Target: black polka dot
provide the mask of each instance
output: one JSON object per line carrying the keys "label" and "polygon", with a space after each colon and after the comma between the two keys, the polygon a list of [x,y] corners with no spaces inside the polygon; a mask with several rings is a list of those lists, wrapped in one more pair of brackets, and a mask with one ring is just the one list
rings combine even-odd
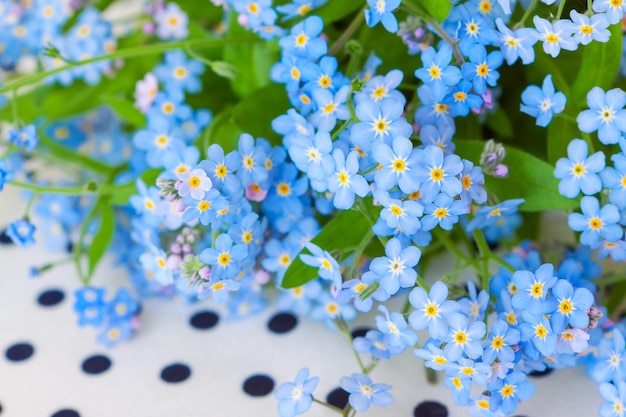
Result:
{"label": "black polka dot", "polygon": [[8,360],[17,362],[26,360],[32,356],[34,352],[34,349],[32,345],[28,343],[18,343],[11,346],[6,350],[5,355]]}
{"label": "black polka dot", "polygon": [[243,391],[249,395],[254,396],[264,396],[268,394],[273,390],[274,386],[274,382],[272,378],[266,375],[258,374],[248,377],[244,382],[243,387]]}
{"label": "black polka dot", "polygon": [[52,290],[47,290],[41,293],[38,298],[37,302],[42,306],[48,307],[56,305],[62,302],[65,296],[64,291],[57,289],[50,289]]}
{"label": "black polka dot", "polygon": [[0,244],[6,245],[10,245],[14,243],[13,242],[11,238],[7,235],[6,230],[2,230],[0,233]]}
{"label": "black polka dot", "polygon": [[359,327],[352,330],[351,335],[352,339],[354,339],[358,337],[365,337],[367,332],[370,330],[374,330],[370,327]]}
{"label": "black polka dot", "polygon": [[340,409],[344,408],[348,402],[349,393],[341,388],[339,387],[329,393],[326,398],[327,403],[336,407]]}
{"label": "black polka dot", "polygon": [[190,325],[197,329],[204,330],[209,329],[216,326],[219,320],[219,316],[215,312],[211,311],[201,311],[194,314],[190,319]]}
{"label": "black polka dot", "polygon": [[273,316],[269,321],[267,325],[270,331],[280,334],[288,332],[292,330],[297,325],[298,321],[297,317],[292,314],[288,313],[278,313]]}
{"label": "black polka dot", "polygon": [[80,414],[76,411],[72,409],[63,409],[54,413],[51,417],[80,417]]}
{"label": "black polka dot", "polygon": [[553,372],[553,369],[551,368],[546,368],[545,370],[541,371],[533,371],[528,374],[529,376],[534,377],[544,377],[548,375]]}
{"label": "black polka dot", "polygon": [[82,364],[82,369],[85,373],[90,374],[98,374],[102,373],[106,371],[110,368],[111,364],[111,360],[107,356],[103,355],[94,355],[85,359]]}
{"label": "black polka dot", "polygon": [[415,408],[413,413],[414,417],[448,417],[448,411],[446,406],[436,401],[425,401],[418,404]]}
{"label": "black polka dot", "polygon": [[177,383],[182,382],[189,378],[191,374],[191,369],[187,365],[179,363],[175,363],[167,366],[161,371],[161,379],[166,382],[171,383]]}

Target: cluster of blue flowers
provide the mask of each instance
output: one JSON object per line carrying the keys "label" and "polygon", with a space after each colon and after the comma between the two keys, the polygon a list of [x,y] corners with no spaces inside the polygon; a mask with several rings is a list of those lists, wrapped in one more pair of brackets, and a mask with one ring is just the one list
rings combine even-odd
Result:
{"label": "cluster of blue flowers", "polygon": [[[135,106],[146,118],[146,127],[131,133],[105,107],[86,115],[45,125],[16,126],[7,133],[11,151],[0,163],[0,188],[21,178],[46,187],[42,179],[27,172],[23,160],[37,151],[40,133],[62,147],[97,160],[116,187],[136,183],[137,192],[125,206],[116,207],[112,249],[119,264],[126,266],[138,296],[178,296],[190,301],[207,298],[226,305],[232,318],[254,314],[268,305],[265,288],[277,289],[276,307],[341,330],[361,312],[379,311],[375,329],[351,342],[356,353],[370,355],[375,363],[411,349],[429,368],[445,373],[445,383],[457,404],[470,407],[471,415],[488,417],[514,414],[520,400],[528,400],[536,389],[525,377],[530,372],[585,363],[613,410],[626,399],[624,324],[611,322],[594,298],[600,268],[590,257],[595,248],[600,258],[626,261],[626,179],[626,92],[593,88],[587,95],[588,108],[576,120],[585,140],[573,139],[555,171],[562,196],[581,199],[581,213],[571,213],[568,222],[586,248],[566,252],[559,264],[543,263],[536,247],[526,242],[500,260],[502,267],[494,277],[487,276],[490,256],[479,247],[485,266],[482,291],[470,280],[459,298],[441,280],[429,287],[417,273],[424,252],[447,239],[445,232],[455,229],[470,241],[472,234],[493,245],[514,235],[522,220],[518,211],[525,199],[498,200],[485,189],[486,176],[506,177],[505,148],[488,140],[479,162],[459,158],[453,141],[459,118],[485,114],[496,108],[501,66],[535,62],[535,43],[542,42],[544,52],[553,57],[587,43],[609,41],[609,25],[621,21],[626,5],[616,1],[596,0],[586,15],[573,10],[568,18],[549,20],[534,16],[534,27],[507,26],[515,0],[469,0],[455,5],[442,25],[410,17],[399,24],[395,12],[414,11],[399,0],[366,0],[365,23],[400,35],[411,53],[420,53],[422,66],[413,73],[421,84],[407,87],[401,70],[376,73],[382,62],[372,51],[358,75],[344,73],[324,32],[324,20],[309,13],[327,0],[296,0],[274,7],[271,0],[213,0],[225,9],[223,22],[236,21],[266,40],[276,39],[282,53],[270,72],[271,81],[284,86],[291,108],[272,121],[271,128],[283,139],[279,145],[243,132],[233,150],[216,143],[200,150],[197,139],[214,117],[209,109],[192,109],[186,98],[201,92],[205,64],[177,49],[164,54],[163,60],[136,85]],[[21,56],[48,50],[42,64],[48,69],[115,51],[116,45],[110,26],[94,8],[85,8],[67,33],[60,29],[70,19],[54,0],[35,0],[34,5],[5,8],[0,0],[0,20],[13,29],[0,37],[0,67],[11,70]],[[96,197],[28,192],[49,248],[71,252],[76,241],[86,247],[101,226],[90,218]],[[76,292],[75,310],[80,324],[101,328],[99,340],[109,346],[130,338],[138,326],[139,304],[126,289],[119,290],[111,301],[105,302],[104,289],[88,286]],[[330,251],[313,241],[328,217],[342,210],[361,210],[371,223],[370,238],[380,242],[380,256],[364,256],[368,240],[353,251]],[[567,99],[547,75],[540,86],[528,86],[522,94],[520,108],[543,128],[564,111]],[[361,371],[338,380],[356,412],[393,403],[389,385],[372,381],[363,365]],[[292,417],[310,410],[318,380],[306,368],[276,390],[280,417]],[[154,20],[143,30],[165,40],[186,38],[189,18],[176,3],[158,2],[146,11]],[[78,78],[92,85],[114,69],[111,62],[101,61],[60,72],[48,80],[68,85]],[[316,278],[294,289],[281,288],[288,270],[296,260],[317,271]],[[24,247],[33,244],[35,227],[26,215],[9,226],[5,234]],[[618,144],[622,151],[611,156],[614,167],[606,167],[604,152],[592,152],[590,134],[595,132],[603,145]],[[403,313],[391,311],[382,303],[403,292],[409,300]],[[67,186],[93,179],[81,171]],[[429,337],[420,345],[416,332],[426,329]],[[409,104],[403,90],[414,92],[415,99]]]}

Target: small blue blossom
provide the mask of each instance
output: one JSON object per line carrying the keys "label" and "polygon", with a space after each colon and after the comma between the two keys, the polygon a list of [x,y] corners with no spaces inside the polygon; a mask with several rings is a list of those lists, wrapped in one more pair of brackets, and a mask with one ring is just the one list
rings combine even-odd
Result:
{"label": "small blue blossom", "polygon": [[554,268],[552,264],[543,264],[533,272],[526,270],[519,270],[514,273],[512,278],[518,291],[512,298],[512,306],[518,309],[523,309],[534,315],[539,315],[547,312],[548,306],[545,302],[549,290],[556,283],[557,278],[554,274]]}
{"label": "small blue blossom", "polygon": [[444,43],[437,52],[433,47],[430,47],[421,54],[423,66],[415,71],[415,76],[432,87],[436,97],[442,97],[446,94],[448,86],[455,86],[462,78],[461,72],[458,67],[450,65],[453,56],[453,52],[450,46]]}
{"label": "small blue blossom", "polygon": [[388,310],[384,305],[379,305],[378,310],[383,313],[386,317],[377,316],[375,319],[378,330],[389,337],[389,345],[394,348],[399,348],[403,350],[408,347],[412,347],[418,342],[418,337],[416,333],[408,328],[406,321],[401,313],[395,312],[390,314]]}
{"label": "small blue blossom", "polygon": [[421,252],[416,246],[408,246],[404,248],[398,239],[392,238],[385,245],[385,256],[374,258],[370,264],[369,269],[381,278],[381,286],[387,294],[392,295],[398,292],[399,288],[409,288],[414,286],[417,278],[417,273],[414,268],[417,264],[421,256]]}
{"label": "small blue blossom", "polygon": [[447,318],[453,313],[459,311],[459,306],[457,302],[450,300],[446,300],[448,295],[448,288],[443,282],[437,281],[431,288],[429,293],[420,287],[416,287],[410,292],[409,297],[410,304],[416,309],[409,315],[409,322],[414,330],[420,330],[428,327],[429,335],[434,339],[442,341],[446,338],[448,331]]}
{"label": "small blue blossom", "polygon": [[294,382],[285,382],[278,387],[275,393],[275,397],[279,400],[278,407],[278,413],[280,417],[292,417],[297,415],[306,413],[310,408],[312,404],[312,394],[319,382],[319,378],[315,377],[309,378],[309,368],[302,368],[296,376]]}
{"label": "small blue blossom", "polygon": [[601,395],[606,402],[600,407],[599,414],[600,417],[621,417],[624,413],[626,398],[626,381],[618,380],[611,383],[604,383],[600,384],[599,389]]}
{"label": "small blue blossom", "polygon": [[314,60],[326,54],[327,48],[325,41],[318,37],[322,32],[324,24],[323,20],[318,16],[311,16],[291,28],[291,34],[280,39],[279,44],[285,53],[293,54],[299,57]]}
{"label": "small blue blossom", "polygon": [[335,174],[328,179],[328,189],[335,194],[333,200],[334,206],[339,209],[350,209],[354,204],[355,195],[361,197],[365,197],[370,191],[369,185],[363,176],[358,174],[359,169],[358,156],[357,152],[351,151],[346,158],[340,149],[336,149],[332,152],[335,163]]}
{"label": "small blue blossom", "polygon": [[[409,200],[403,201],[391,198],[388,193],[377,192],[373,195],[383,207],[380,213],[377,225],[383,222],[385,226],[394,230],[399,229],[404,233],[408,235],[412,235],[420,229],[421,225],[419,218],[423,213],[423,206],[416,201]],[[377,226],[374,226],[374,231],[377,232]]]}
{"label": "small blue blossom", "polygon": [[537,118],[536,124],[541,127],[545,127],[551,122],[553,115],[562,113],[566,103],[566,96],[561,92],[556,92],[552,80],[551,74],[548,74],[543,81],[542,88],[532,85],[528,86],[522,93],[522,102],[520,109],[522,112]]}
{"label": "small blue blossom", "polygon": [[571,27],[566,24],[565,20],[558,20],[552,24],[546,19],[541,18],[538,16],[534,16],[533,21],[537,30],[534,34],[536,39],[543,42],[543,50],[554,58],[557,57],[562,49],[572,51],[578,47],[577,42],[572,35]]}
{"label": "small blue blossom", "polygon": [[38,145],[39,139],[34,125],[25,125],[22,129],[10,129],[8,133],[8,141],[14,145],[26,148],[27,151],[30,152]]}
{"label": "small blue blossom", "polygon": [[607,204],[600,208],[600,202],[594,197],[586,196],[581,199],[581,207],[582,213],[571,213],[568,218],[568,224],[571,229],[578,232],[582,232],[580,239],[581,244],[588,246],[593,249],[598,248],[601,238],[611,242],[619,240],[623,236],[623,231],[619,224],[620,216],[618,208],[612,204]]}
{"label": "small blue blossom", "polygon": [[626,93],[618,88],[611,89],[605,93],[600,87],[593,87],[587,95],[587,102],[589,106],[589,110],[583,110],[577,117],[578,128],[585,133],[591,133],[597,130],[600,142],[606,145],[618,143],[621,133],[626,131],[626,111],[624,107],[626,104]]}
{"label": "small blue blossom", "polygon": [[365,19],[366,23],[370,28],[381,22],[386,30],[392,33],[398,32],[398,23],[393,11],[400,6],[401,0],[367,0],[369,8],[365,9]]}
{"label": "small blue blossom", "polygon": [[513,65],[518,58],[521,60],[522,64],[527,65],[533,63],[535,59],[535,55],[533,47],[537,40],[532,29],[528,28],[521,28],[513,31],[506,26],[502,19],[498,18],[496,24],[499,31],[499,41],[502,54],[509,65]]}
{"label": "small blue blossom", "polygon": [[484,353],[481,345],[481,340],[486,332],[486,326],[484,322],[480,321],[475,321],[469,322],[468,317],[460,313],[453,313],[448,315],[449,331],[446,340],[447,344],[443,350],[449,361],[456,361],[464,354],[469,358],[476,359]]}
{"label": "small blue blossom", "polygon": [[503,63],[503,54],[499,51],[493,51],[488,54],[486,49],[482,44],[477,44],[471,50],[469,54],[470,62],[463,63],[461,69],[463,77],[466,81],[473,83],[474,90],[479,94],[484,94],[487,90],[487,85],[495,87],[500,76],[497,70]]}
{"label": "small blue blossom", "polygon": [[499,318],[491,327],[488,337],[483,343],[484,352],[483,356],[483,360],[486,364],[490,364],[498,359],[502,362],[513,362],[514,360],[515,354],[512,347],[518,343],[520,339],[520,333],[517,329],[511,328],[507,322]]}
{"label": "small blue blossom", "polygon": [[588,157],[588,146],[586,141],[579,139],[574,139],[569,143],[567,148],[568,158],[561,158],[557,161],[554,173],[555,177],[561,179],[559,186],[559,193],[568,198],[575,198],[579,195],[580,191],[587,195],[592,195],[602,191],[602,182],[598,174],[605,168],[605,154],[599,151]]}
{"label": "small blue blossom", "polygon": [[397,185],[404,193],[409,194],[419,189],[419,183],[414,176],[412,171],[415,169],[417,155],[410,140],[405,137],[398,136],[393,139],[391,147],[383,142],[375,142],[372,148],[372,157],[382,168],[377,171],[374,178],[376,188],[382,190],[388,190]]}
{"label": "small blue blossom", "polygon": [[7,226],[6,232],[7,236],[16,244],[23,247],[29,247],[35,244],[34,234],[36,227],[26,219],[21,219],[12,222]]}
{"label": "small blue blossom", "polygon": [[212,277],[210,281],[203,283],[198,286],[198,299],[203,299],[211,295],[213,299],[216,303],[223,303],[227,301],[229,292],[236,291],[241,288],[241,283],[232,279],[220,279]]}
{"label": "small blue blossom", "polygon": [[453,225],[457,223],[460,215],[468,214],[468,209],[467,204],[460,200],[456,200],[442,193],[435,198],[434,202],[426,205],[424,211],[425,214],[421,221],[423,231],[429,231],[438,225],[444,230],[451,230]]}
{"label": "small blue blossom", "polygon": [[381,407],[387,406],[393,404],[393,397],[387,392],[392,388],[389,384],[373,383],[367,374],[355,373],[349,377],[345,376],[340,379],[340,387],[350,394],[348,400],[353,409],[359,412],[365,412],[372,404]]}
{"label": "small blue blossom", "polygon": [[173,273],[167,263],[167,256],[163,250],[154,246],[150,245],[147,251],[140,256],[139,261],[140,261],[144,271],[148,273],[161,285],[169,285],[173,283]]}
{"label": "small blue blossom", "polygon": [[622,334],[619,329],[614,329],[613,331],[605,335],[598,345],[596,359],[590,364],[589,373],[592,379],[599,383],[614,381],[623,381],[626,374],[626,343]]}
{"label": "small blue blossom", "polygon": [[524,317],[526,321],[520,324],[519,328],[521,335],[521,340],[524,342],[531,342],[540,354],[548,358],[555,353],[557,344],[557,336],[551,327],[550,322],[544,315],[525,314]]}
{"label": "small blue blossom", "polygon": [[620,1],[608,0],[595,0],[592,6],[592,10],[597,13],[606,14],[608,20],[610,24],[617,24],[622,18],[626,9],[626,4]]}
{"label": "small blue blossom", "polygon": [[420,189],[420,196],[425,202],[432,203],[440,192],[451,198],[458,196],[462,191],[463,187],[457,175],[461,173],[463,169],[463,165],[460,158],[456,155],[445,155],[439,147],[429,146],[424,149],[417,150],[421,164],[416,164],[414,177],[421,184]]}
{"label": "small blue blossom", "polygon": [[373,358],[381,360],[389,359],[393,355],[398,355],[404,351],[404,346],[394,347],[390,345],[390,337],[377,330],[369,330],[364,337],[358,337],[353,340],[353,347],[356,352],[363,353],[369,353]]}
{"label": "small blue blossom", "polygon": [[301,254],[300,257],[303,263],[310,266],[319,268],[319,276],[324,279],[331,280],[336,289],[340,289],[342,285],[342,278],[339,266],[336,260],[331,256],[329,252],[323,250],[318,246],[309,241],[305,246],[311,253],[313,255]]}
{"label": "small blue blossom", "polygon": [[560,333],[569,325],[574,328],[584,329],[588,326],[589,322],[588,310],[594,302],[594,296],[587,288],[574,288],[570,282],[564,279],[560,279],[551,290],[553,296],[556,302],[557,309],[551,315],[550,320],[552,328],[556,333]]}
{"label": "small blue blossom", "polygon": [[382,100],[377,103],[368,99],[364,99],[356,106],[356,114],[360,121],[351,127],[352,142],[364,149],[369,149],[373,141],[383,141],[386,143],[390,143],[392,139],[398,136],[409,137],[413,130],[411,126],[402,116],[404,109],[403,105],[397,101],[392,99],[386,99]]}
{"label": "small blue blossom", "polygon": [[574,34],[574,39],[582,45],[587,45],[594,40],[598,42],[607,42],[611,35],[609,30],[607,29],[610,23],[608,20],[607,15],[603,13],[595,14],[590,17],[573,9],[570,11],[571,23],[567,22],[571,26],[571,30]]}
{"label": "small blue blossom", "polygon": [[499,379],[492,384],[488,385],[487,389],[492,392],[490,410],[495,410],[499,408],[504,415],[510,415],[514,413],[517,408],[520,401],[529,400],[536,391],[535,385],[529,382],[525,381],[526,375],[522,372],[511,372],[505,379]]}
{"label": "small blue blossom", "polygon": [[246,245],[240,244],[232,244],[234,243],[228,234],[220,234],[216,239],[214,248],[207,248],[202,251],[199,258],[206,264],[212,266],[211,277],[214,278],[234,279],[239,274],[240,270],[238,263],[244,260],[248,254],[248,249]]}

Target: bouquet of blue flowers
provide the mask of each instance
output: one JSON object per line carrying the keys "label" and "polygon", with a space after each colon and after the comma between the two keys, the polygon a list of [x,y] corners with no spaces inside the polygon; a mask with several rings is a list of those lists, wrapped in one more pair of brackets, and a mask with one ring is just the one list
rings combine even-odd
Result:
{"label": "bouquet of blue flowers", "polygon": [[[433,381],[439,373],[456,404],[468,407],[471,416],[509,416],[536,391],[528,373],[584,365],[606,403],[599,410],[600,417],[623,417],[626,412],[626,275],[622,267],[626,259],[626,55],[622,49],[626,2],[615,0],[145,0],[135,15],[116,10],[116,0],[0,0],[0,118],[4,123],[0,145],[0,187],[17,187],[27,202],[24,215],[5,226],[1,241],[27,247],[39,240],[60,257],[57,262],[32,266],[31,275],[40,275],[62,263],[74,263],[78,279],[74,299],[78,325],[99,328],[98,340],[109,347],[129,339],[139,330],[140,302],[147,297],[179,297],[191,302],[206,298],[225,305],[233,318],[255,314],[268,306],[325,323],[330,330],[345,333],[357,358],[356,372],[338,380],[349,399],[343,410],[313,396],[319,380],[306,368],[275,390],[280,417],[306,413],[315,401],[345,416],[393,403],[393,387],[370,379],[377,364],[411,349]],[[563,212],[577,246],[538,240],[541,216],[547,211]],[[103,258],[126,268],[130,284],[111,296],[90,282]],[[368,311],[375,315],[375,328],[356,338],[347,324]],[[444,253],[452,261],[445,276],[431,276],[428,266]]]}

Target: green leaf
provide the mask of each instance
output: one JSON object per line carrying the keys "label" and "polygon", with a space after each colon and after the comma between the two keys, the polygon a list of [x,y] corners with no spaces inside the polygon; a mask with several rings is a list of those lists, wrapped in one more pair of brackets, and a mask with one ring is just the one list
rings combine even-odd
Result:
{"label": "green leaf", "polygon": [[100,216],[100,223],[98,231],[94,236],[92,240],[87,253],[88,259],[88,271],[87,276],[91,277],[95,269],[112,241],[115,229],[115,214],[108,197],[103,197],[98,202],[101,215]]}
{"label": "green leaf", "polygon": [[98,161],[80,153],[74,151],[56,142],[48,137],[39,129],[38,133],[39,135],[41,145],[46,148],[44,152],[48,153],[58,159],[69,163],[73,163],[87,169],[100,173],[111,173],[116,168]]}
{"label": "green leaf", "polygon": [[[326,27],[331,23],[342,19],[365,5],[365,1],[361,0],[331,0],[327,2],[322,6],[311,13],[320,16],[323,20]],[[364,13],[361,10],[360,13]]]}
{"label": "green leaf", "polygon": [[146,117],[136,108],[132,102],[115,96],[108,95],[101,98],[101,101],[111,107],[111,108],[119,117],[130,125],[137,128],[145,128],[146,124]]}
{"label": "green leaf", "polygon": [[[271,68],[280,58],[280,48],[277,41],[267,41],[258,43],[252,42],[245,44],[232,44],[224,47],[223,60],[237,69],[237,75],[234,80],[230,81],[231,88],[238,96],[243,97],[264,86],[270,84],[270,72]],[[251,32],[245,29],[237,22],[235,13],[232,13],[229,23],[229,31],[228,36],[254,40],[260,39]]]}
{"label": "green leaf", "polygon": [[197,139],[196,144],[202,152],[206,155],[207,148],[212,144],[218,144],[223,147],[225,154],[237,148],[239,137],[243,132],[233,120],[233,108],[229,108],[219,113]]}
{"label": "green leaf", "polygon": [[513,127],[509,118],[505,111],[499,106],[493,113],[489,113],[487,117],[486,122],[487,126],[493,130],[497,134],[502,137],[508,138],[513,137]]}
{"label": "green leaf", "polygon": [[[363,238],[371,229],[372,225],[369,219],[361,211],[353,210],[349,210],[341,212],[323,227],[319,234],[311,241],[328,252],[338,251],[347,252],[354,251],[361,243]],[[294,288],[304,284],[318,277],[318,269],[305,265],[300,259],[298,254],[289,267],[286,272],[282,284],[282,288]],[[304,250],[299,253],[306,253],[309,251]]]}
{"label": "green leaf", "polygon": [[232,117],[233,121],[241,131],[249,133],[256,137],[262,137],[267,139],[274,145],[279,145],[281,137],[273,131],[271,124],[272,120],[285,112],[290,108],[290,104],[284,89],[284,86],[276,84],[271,84],[257,90],[243,99],[233,108]]}
{"label": "green leaf", "polygon": [[[580,137],[581,133],[575,123],[563,117],[556,116],[551,122],[547,128],[547,157],[549,163],[554,164],[561,158],[567,156],[567,147],[570,141],[576,138]],[[570,112],[568,105],[565,111]]]}
{"label": "green leaf", "polygon": [[584,47],[582,55],[582,62],[580,69],[576,78],[572,85],[571,96],[567,98],[575,105],[581,108],[586,108],[586,95],[593,87],[598,86],[605,90],[610,88],[618,75],[622,53],[622,29],[620,24],[610,26],[611,36],[608,42],[594,42]]}
{"label": "green leaf", "polygon": [[453,3],[449,0],[411,0],[412,3],[416,5],[422,9],[430,16],[440,23],[443,22],[448,15],[450,11]]}
{"label": "green leaf", "polygon": [[[517,198],[525,198],[525,203],[520,206],[520,211],[541,211],[555,209],[566,210],[578,207],[578,201],[565,198],[558,193],[558,180],[553,176],[554,166],[524,151],[507,146],[504,162],[509,168],[509,175],[505,178],[486,177],[485,184],[487,190],[497,196],[500,201]],[[472,141],[456,140],[456,153],[460,156],[471,161],[477,162],[484,147],[484,141]]]}

